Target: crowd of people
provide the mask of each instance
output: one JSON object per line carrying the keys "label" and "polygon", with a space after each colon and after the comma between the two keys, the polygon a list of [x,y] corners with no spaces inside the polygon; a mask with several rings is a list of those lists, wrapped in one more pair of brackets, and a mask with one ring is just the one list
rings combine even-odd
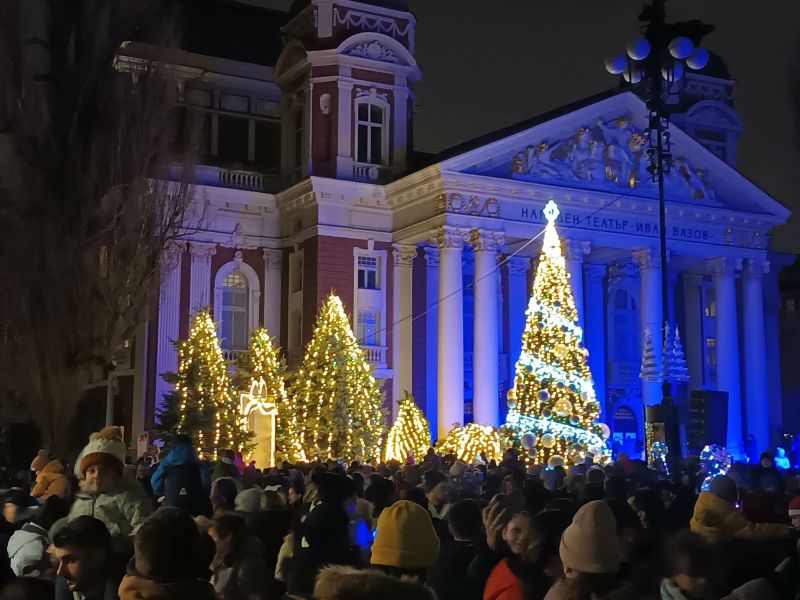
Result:
{"label": "crowd of people", "polygon": [[41,451],[31,463],[32,478],[6,490],[0,534],[0,600],[174,600],[312,600],[564,600],[643,599],[683,600],[796,598],[800,588],[797,535],[800,524],[800,483],[774,466],[768,453],[757,466],[735,465],[728,474],[710,477],[691,461],[670,477],[623,456],[607,467],[587,463],[567,468],[530,467],[510,448],[499,463],[484,460],[473,466],[434,452],[402,464],[288,464],[261,471],[228,450],[213,465],[197,459],[191,438],[178,434],[157,464],[126,465],[126,448],[119,429],[109,427],[93,435],[72,465],[67,465]]}

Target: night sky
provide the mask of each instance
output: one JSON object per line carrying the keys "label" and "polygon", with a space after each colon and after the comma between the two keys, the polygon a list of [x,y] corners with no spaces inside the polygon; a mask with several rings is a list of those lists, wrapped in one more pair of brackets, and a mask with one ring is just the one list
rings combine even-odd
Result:
{"label": "night sky", "polygon": [[[616,86],[616,79],[604,70],[603,58],[623,53],[627,43],[638,35],[638,16],[643,2],[632,0],[411,0],[411,7],[417,19],[417,59],[424,76],[417,89],[417,110],[415,116],[415,145],[418,150],[435,152]],[[800,2],[794,0],[673,0],[667,3],[668,21],[699,19],[718,27],[706,40],[703,46],[723,57],[733,78],[737,81],[735,104],[745,126],[740,139],[737,168],[753,181],[798,214],[791,218],[788,225],[776,230],[773,250],[800,252],[800,100],[792,94],[800,79]]]}

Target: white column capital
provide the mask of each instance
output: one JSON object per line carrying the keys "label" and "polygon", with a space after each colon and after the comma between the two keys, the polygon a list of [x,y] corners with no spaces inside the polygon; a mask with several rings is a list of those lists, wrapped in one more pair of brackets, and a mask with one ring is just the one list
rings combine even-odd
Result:
{"label": "white column capital", "polygon": [[[633,260],[638,266],[640,270],[657,269],[661,269],[661,262],[660,253],[657,249],[647,248],[635,250],[632,253]],[[667,255],[667,261],[669,261],[669,252]]]}
{"label": "white column capital", "polygon": [[216,254],[216,243],[196,242],[193,241],[189,243],[189,249],[194,261],[202,261],[210,263],[211,257]]}
{"label": "white column capital", "polygon": [[743,274],[746,278],[753,279],[761,279],[766,274],[770,272],[770,262],[763,259],[746,259],[743,264]]}
{"label": "white column capital", "polygon": [[470,233],[470,242],[475,252],[496,252],[499,246],[504,245],[504,233],[497,231],[486,230],[480,229],[473,229]]}
{"label": "white column capital", "polygon": [[282,250],[266,248],[263,251],[263,256],[266,270],[270,271],[275,270],[281,270],[283,254]]}
{"label": "white column capital", "polygon": [[438,247],[429,246],[424,247],[426,264],[428,268],[437,269],[439,268],[439,251]]}
{"label": "white column capital", "polygon": [[393,245],[393,257],[395,266],[412,267],[413,261],[417,255],[417,246],[413,244],[407,244],[397,243]]}
{"label": "white column capital", "polygon": [[186,242],[182,241],[171,240],[167,243],[162,251],[161,260],[164,272],[168,272],[177,267],[180,263],[181,257],[187,246]]}
{"label": "white column capital", "polygon": [[562,242],[562,251],[566,260],[573,261],[583,262],[585,256],[588,255],[591,249],[591,243],[588,241],[564,239]]}
{"label": "white column capital", "polygon": [[442,226],[435,229],[432,233],[431,240],[440,250],[449,249],[462,249],[464,243],[469,241],[468,233],[461,228],[450,226]]}
{"label": "white column capital", "polygon": [[507,263],[509,275],[514,276],[525,276],[530,268],[531,266],[531,258],[524,256],[512,256],[508,258]]}
{"label": "white column capital", "polygon": [[682,280],[685,288],[698,288],[702,286],[703,280],[703,275],[698,273],[685,272],[681,274]]}
{"label": "white column capital", "polygon": [[738,271],[742,269],[743,263],[742,259],[735,259],[728,257],[717,257],[719,258],[709,259],[705,264],[710,275],[715,278],[734,277]]}

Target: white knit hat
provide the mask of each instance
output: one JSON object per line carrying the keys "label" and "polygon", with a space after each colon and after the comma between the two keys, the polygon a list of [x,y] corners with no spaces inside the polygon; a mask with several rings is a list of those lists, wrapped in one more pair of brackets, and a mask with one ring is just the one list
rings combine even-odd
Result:
{"label": "white knit hat", "polygon": [[84,475],[87,469],[91,466],[96,464],[106,458],[113,458],[118,462],[121,468],[124,467],[127,449],[123,440],[121,428],[114,426],[110,426],[104,428],[98,432],[91,434],[89,442],[80,453],[79,462],[80,475]]}

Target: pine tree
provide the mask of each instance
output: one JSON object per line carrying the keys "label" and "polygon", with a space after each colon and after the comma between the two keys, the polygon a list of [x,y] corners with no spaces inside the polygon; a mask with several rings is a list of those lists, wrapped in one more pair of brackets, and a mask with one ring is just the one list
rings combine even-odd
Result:
{"label": "pine tree", "polygon": [[509,393],[509,409],[508,422],[528,442],[530,459],[539,464],[546,464],[551,456],[576,457],[587,451],[600,453],[604,445],[598,434],[600,430],[597,421],[600,412],[588,363],[588,352],[582,344],[583,333],[577,322],[577,311],[555,223],[559,210],[551,200],[543,210],[547,220],[542,251],[536,272],[531,299],[526,314],[527,320],[522,342],[522,352],[516,366],[514,386]]}
{"label": "pine tree", "polygon": [[300,445],[308,459],[370,460],[379,458],[384,427],[383,396],[363,352],[354,335],[340,298],[332,292],[318,314],[313,335],[306,349],[303,363],[293,377],[290,391],[295,409]]}
{"label": "pine tree", "polygon": [[264,381],[267,397],[274,399],[277,415],[275,448],[277,461],[281,462],[285,460],[291,462],[305,461],[305,457],[299,443],[294,417],[296,412],[290,403],[285,384],[285,365],[279,356],[279,352],[266,329],[258,328],[251,334],[249,352],[240,354],[239,363],[239,377],[246,389],[251,389],[254,382]]}
{"label": "pine tree", "polygon": [[221,450],[232,449],[244,452],[248,449],[252,434],[245,429],[239,414],[239,402],[234,392],[217,336],[216,327],[208,311],[204,309],[196,315],[192,323],[188,339],[177,343],[179,363],[175,381],[175,393],[178,399],[177,408],[177,431],[189,434],[195,442],[200,458],[215,459]]}
{"label": "pine tree", "polygon": [[384,456],[384,462],[394,461],[405,462],[411,454],[419,462],[431,446],[431,435],[428,422],[412,397],[407,391],[405,397],[398,402],[398,413],[395,421],[387,434]]}

